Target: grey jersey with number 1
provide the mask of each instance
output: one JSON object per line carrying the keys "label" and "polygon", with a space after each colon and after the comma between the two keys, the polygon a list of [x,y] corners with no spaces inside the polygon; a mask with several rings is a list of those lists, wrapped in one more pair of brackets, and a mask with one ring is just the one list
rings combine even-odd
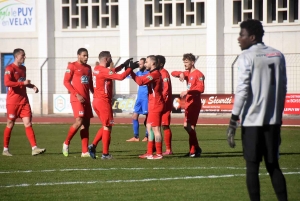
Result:
{"label": "grey jersey with number 1", "polygon": [[279,51],[271,47],[266,46],[262,43],[253,45],[248,49],[242,52],[238,59],[238,65],[239,69],[237,86],[232,114],[237,115],[241,115],[241,122],[242,126],[256,126],[281,124],[282,116],[287,88],[286,67],[284,55]]}

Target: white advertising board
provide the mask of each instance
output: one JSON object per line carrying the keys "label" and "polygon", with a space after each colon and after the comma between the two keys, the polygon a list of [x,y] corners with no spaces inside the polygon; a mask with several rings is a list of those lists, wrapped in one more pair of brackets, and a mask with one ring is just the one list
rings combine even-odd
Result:
{"label": "white advertising board", "polygon": [[[0,94],[0,113],[6,113],[6,94]],[[33,99],[32,94],[27,94],[29,101],[30,105],[32,106]]]}

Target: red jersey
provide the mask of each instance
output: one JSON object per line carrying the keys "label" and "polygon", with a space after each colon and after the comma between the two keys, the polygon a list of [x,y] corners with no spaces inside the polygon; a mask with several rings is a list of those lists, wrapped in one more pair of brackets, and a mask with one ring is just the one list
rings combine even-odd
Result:
{"label": "red jersey", "polygon": [[149,74],[142,76],[136,76],[136,74],[135,73],[131,73],[131,75],[134,81],[139,85],[147,85],[148,89],[148,108],[149,112],[162,112],[162,110],[164,103],[162,92],[163,91],[162,86],[162,82],[161,73],[157,70],[152,70],[154,71],[150,71]]}
{"label": "red jersey", "polygon": [[78,94],[82,96],[85,100],[85,102],[90,102],[90,100],[89,91],[94,92],[93,86],[92,73],[91,68],[90,66],[86,64],[82,64],[78,62],[74,62],[69,64],[66,70],[64,78],[64,85],[70,92],[70,102],[79,102],[79,101],[76,96],[76,94]]}
{"label": "red jersey", "polygon": [[[27,95],[26,86],[24,86],[24,82],[26,79],[26,67],[22,65],[18,66],[13,63],[6,67],[4,75],[4,85],[8,88],[6,100],[6,104],[16,104],[18,105],[30,103],[29,102]],[[31,84],[32,85],[27,85],[27,87],[32,88],[35,86]]]}
{"label": "red jersey", "polygon": [[95,67],[93,72],[94,92],[94,96],[92,97],[97,98],[106,99],[109,101],[111,101],[113,93],[113,84],[112,80],[123,80],[130,74],[131,70],[130,68],[129,68],[121,74],[115,74],[123,67],[118,67],[114,69],[107,68],[99,65]]}
{"label": "red jersey", "polygon": [[166,69],[162,68],[160,71],[162,80],[163,82],[163,91],[162,93],[163,99],[165,103],[165,110],[170,111],[168,110],[172,110],[173,105],[172,100],[172,86],[170,77],[169,73]]}
{"label": "red jersey", "polygon": [[174,71],[170,74],[173,76],[178,78],[181,73],[184,73],[185,79],[187,83],[187,88],[186,103],[186,107],[194,102],[199,101],[201,101],[200,96],[200,94],[204,92],[205,85],[204,84],[205,77],[202,73],[202,72],[197,69],[196,68],[193,72],[187,71],[182,72],[180,71]]}

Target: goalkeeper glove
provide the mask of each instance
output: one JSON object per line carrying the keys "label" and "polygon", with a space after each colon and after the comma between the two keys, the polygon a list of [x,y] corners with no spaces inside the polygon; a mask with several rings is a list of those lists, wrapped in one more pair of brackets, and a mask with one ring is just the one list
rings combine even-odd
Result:
{"label": "goalkeeper glove", "polygon": [[127,68],[129,66],[130,60],[131,62],[133,58],[131,58],[127,59],[123,64],[120,65],[123,67]]}
{"label": "goalkeeper glove", "polygon": [[130,61],[129,65],[129,69],[130,68],[133,70],[137,68],[139,68],[139,63],[137,60],[136,62]]}
{"label": "goalkeeper glove", "polygon": [[236,115],[234,115],[232,114],[229,124],[229,126],[227,130],[227,140],[230,147],[233,148],[235,147],[235,142],[234,138],[235,136],[236,130],[238,126],[239,117]]}

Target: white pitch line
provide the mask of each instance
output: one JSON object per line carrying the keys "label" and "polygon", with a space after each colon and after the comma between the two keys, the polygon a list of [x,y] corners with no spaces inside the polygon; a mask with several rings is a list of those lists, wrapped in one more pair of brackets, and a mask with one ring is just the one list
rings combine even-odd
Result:
{"label": "white pitch line", "polygon": [[[51,182],[43,183],[27,184],[29,183],[22,184],[8,185],[4,186],[0,186],[0,188],[24,187],[37,186],[47,186],[66,185],[83,184],[110,183],[132,183],[141,182],[162,181],[179,180],[200,179],[209,179],[220,178],[239,177],[243,177],[247,175],[243,174],[229,174],[227,175],[218,175],[198,176],[177,177],[161,178],[150,178],[135,180],[109,180],[105,181],[101,180],[91,181],[80,181],[60,182]],[[293,175],[300,174],[300,172],[286,172],[285,175]],[[269,174],[260,174],[261,176],[265,176]]]}
{"label": "white pitch line", "polygon": [[[39,170],[28,170],[8,171],[4,171],[0,172],[0,174],[6,174],[25,173],[54,172],[63,172],[82,171],[111,171],[128,170],[130,171],[135,170],[180,170],[185,169],[190,170],[205,169],[203,170],[216,169],[221,169],[240,170],[244,170],[247,168],[243,167],[157,167],[153,168],[86,168],[66,169],[59,169]],[[300,168],[280,168],[283,170],[299,170]],[[262,169],[266,169],[264,168],[259,168]]]}
{"label": "white pitch line", "polygon": [[85,171],[99,171],[122,170],[130,170],[128,171],[137,170],[170,170],[193,169],[237,169],[235,170],[241,169],[241,170],[246,168],[240,167],[242,168],[236,167],[156,167],[154,168],[88,168],[64,169],[58,169],[40,170],[28,170],[8,171],[4,171],[0,172],[0,174],[5,174],[24,173],[29,173],[48,172],[58,172]]}

